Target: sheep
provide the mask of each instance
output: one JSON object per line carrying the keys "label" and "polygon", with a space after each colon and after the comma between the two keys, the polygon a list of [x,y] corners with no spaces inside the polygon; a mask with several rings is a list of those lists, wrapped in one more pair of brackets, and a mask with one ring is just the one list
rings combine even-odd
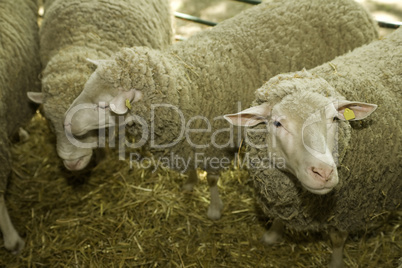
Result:
{"label": "sheep", "polygon": [[377,219],[401,208],[402,199],[401,136],[401,121],[402,47],[402,28],[382,40],[373,42],[308,71],[304,70],[293,73],[281,74],[271,79],[256,91],[255,106],[235,114],[229,114],[224,117],[234,125],[256,126],[247,130],[248,145],[247,153],[249,172],[254,182],[257,198],[265,213],[275,220],[271,228],[264,236],[264,240],[270,244],[275,243],[280,237],[283,230],[283,224],[292,229],[300,231],[328,231],[333,245],[333,251],[330,267],[341,267],[343,263],[342,258],[343,246],[348,233],[363,230],[375,224]]}
{"label": "sheep", "polygon": [[[42,80],[42,93],[29,93],[28,95],[31,100],[38,103],[43,103],[44,114],[51,122],[51,126],[56,134],[57,142],[57,151],[66,168],[73,171],[82,169],[88,165],[92,155],[92,148],[99,142],[97,132],[93,131],[84,137],[77,139],[77,143],[71,143],[63,128],[63,116],[72,102],[81,92],[86,81],[93,70],[93,63],[87,62],[87,58],[106,58],[123,46],[135,46],[140,45],[160,49],[167,47],[172,41],[172,29],[170,8],[167,0],[140,1],[136,0],[110,0],[106,1],[92,0],[76,0],[68,1],[56,0],[54,1],[46,1],[45,14],[40,31],[41,59],[44,68]],[[90,146],[83,145],[90,142]]]}
{"label": "sheep", "polygon": [[210,219],[220,219],[223,205],[218,193],[217,182],[219,170],[231,162],[231,151],[237,142],[229,141],[229,131],[213,132],[224,124],[223,117],[217,118],[222,113],[230,111],[237,100],[243,99],[245,103],[251,103],[250,92],[277,73],[315,66],[372,40],[377,37],[375,26],[369,15],[354,1],[339,0],[323,5],[321,1],[293,1],[281,0],[273,2],[265,3],[249,9],[209,30],[201,32],[183,42],[175,44],[166,50],[158,51],[143,47],[122,49],[108,60],[99,61],[96,71],[91,75],[83,91],[70,107],[65,116],[66,131],[74,135],[83,135],[97,129],[127,123],[130,136],[137,142],[122,141],[132,148],[142,147],[153,153],[152,161],[188,174],[188,180],[183,188],[190,191],[197,180],[196,168],[202,168],[208,172],[207,179],[210,187],[211,201],[207,214]]}
{"label": "sheep", "polygon": [[27,89],[40,91],[40,82],[38,78],[41,66],[38,54],[39,50],[39,42],[37,20],[37,6],[36,1],[18,0],[13,1],[0,1],[0,40],[1,44],[0,49],[0,93],[1,97],[0,110],[0,124],[2,127],[0,134],[0,229],[3,235],[5,248],[14,253],[20,252],[24,246],[24,241],[19,235],[12,223],[6,206],[4,196],[7,184],[7,180],[11,172],[10,147],[9,137],[17,133],[19,128],[29,121],[34,113],[36,107],[30,103],[26,97]]}

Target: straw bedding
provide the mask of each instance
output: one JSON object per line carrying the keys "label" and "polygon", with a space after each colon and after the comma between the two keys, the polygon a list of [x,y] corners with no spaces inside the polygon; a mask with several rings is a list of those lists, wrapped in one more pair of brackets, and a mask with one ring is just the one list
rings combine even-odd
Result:
{"label": "straw bedding", "polygon": [[[31,137],[28,141],[15,144],[12,151],[13,165],[13,175],[6,197],[9,209],[16,226],[26,241],[26,247],[20,255],[13,256],[0,246],[0,267],[232,267],[323,267],[330,252],[330,246],[325,236],[313,233],[294,233],[290,230],[282,243],[271,248],[263,246],[259,240],[271,220],[261,217],[262,213],[256,207],[251,183],[246,172],[233,167],[223,174],[220,188],[225,204],[224,214],[221,220],[214,222],[205,217],[209,195],[207,183],[203,181],[191,194],[181,193],[182,175],[169,170],[159,170],[153,174],[150,169],[129,169],[129,163],[120,161],[112,155],[90,172],[83,172],[75,175],[65,172],[53,146],[55,139],[43,117],[38,113],[28,127]],[[345,263],[351,267],[397,267],[401,253],[402,229],[400,225],[402,214],[395,215],[384,225],[368,232],[362,232],[350,237],[345,248]]]}

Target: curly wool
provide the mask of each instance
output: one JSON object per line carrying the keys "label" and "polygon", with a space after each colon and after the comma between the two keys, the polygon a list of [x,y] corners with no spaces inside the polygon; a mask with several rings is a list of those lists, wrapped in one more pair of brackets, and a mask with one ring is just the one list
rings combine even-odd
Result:
{"label": "curly wool", "polygon": [[79,95],[90,75],[94,70],[93,65],[87,62],[87,58],[98,60],[108,58],[121,47],[142,46],[147,46],[157,49],[166,48],[172,41],[171,15],[168,2],[163,0],[144,1],[112,0],[105,1],[91,0],[74,0],[70,1],[57,0],[45,2],[47,8],[40,32],[41,49],[40,53],[42,64],[47,67],[43,70],[42,89],[45,95],[45,103],[44,108],[46,117],[52,120],[54,125],[61,125],[63,121],[63,116],[75,98]]}
{"label": "curly wool", "polygon": [[40,91],[40,82],[38,78],[41,69],[40,62],[38,55],[39,49],[39,42],[37,20],[37,1],[21,0],[14,1],[0,1],[0,8],[0,99],[0,125],[3,127],[0,135],[0,157],[1,161],[0,170],[0,195],[5,190],[8,175],[10,171],[9,158],[9,142],[8,137],[16,133],[19,127],[22,126],[30,120],[35,111],[35,106],[30,104],[26,96],[28,90],[35,91]]}
{"label": "curly wool", "polygon": [[[256,91],[256,104],[265,102],[274,103],[296,90],[310,90],[328,97],[328,92],[332,92],[333,96],[345,98],[351,101],[358,101],[378,104],[378,109],[364,121],[342,122],[339,127],[340,167],[338,171],[340,181],[333,191],[325,195],[316,195],[306,191],[294,176],[272,168],[259,169],[254,167],[250,169],[259,202],[269,217],[282,219],[287,226],[293,229],[305,231],[310,230],[318,231],[333,226],[346,231],[355,232],[377,223],[377,220],[393,211],[401,209],[402,199],[402,166],[401,135],[402,127],[400,123],[402,115],[400,105],[402,98],[400,87],[402,83],[402,28],[384,39],[364,46],[311,70],[277,76]],[[249,148],[249,158],[263,159],[267,155],[268,151]],[[254,134],[249,137],[254,144],[263,143],[266,135]],[[311,87],[297,87],[301,80]]]}
{"label": "curly wool", "polygon": [[[219,145],[232,149],[239,144],[231,142],[226,146],[229,139],[228,132],[213,136],[213,131],[200,133],[189,133],[191,141],[197,145],[207,145],[207,148],[194,148],[181,136],[183,125],[177,111],[162,110],[152,119],[150,111],[152,104],[166,104],[173,105],[182,111],[186,123],[195,116],[205,116],[212,124],[212,130],[229,128],[228,123],[219,116],[237,109],[236,104],[240,99],[246,106],[252,102],[252,92],[271,77],[279,73],[298,70],[304,67],[309,68],[327,61],[356,47],[369,42],[377,37],[376,27],[369,14],[353,1],[343,0],[329,2],[317,0],[290,1],[280,0],[259,5],[221,23],[210,30],[202,32],[161,52],[145,48],[125,49],[116,54],[112,62],[106,63],[97,70],[98,74],[116,88],[142,90],[143,100],[134,104],[131,114],[144,118],[148,125],[154,124],[154,143],[159,144],[167,144],[177,141],[176,145],[163,150],[150,148],[157,158],[170,153],[194,160],[196,152],[207,157],[232,157],[227,150],[221,150],[210,144],[213,139]],[[207,129],[206,121],[200,119],[192,122],[191,128]],[[130,131],[136,135],[136,140],[141,139],[142,132],[133,127]]]}

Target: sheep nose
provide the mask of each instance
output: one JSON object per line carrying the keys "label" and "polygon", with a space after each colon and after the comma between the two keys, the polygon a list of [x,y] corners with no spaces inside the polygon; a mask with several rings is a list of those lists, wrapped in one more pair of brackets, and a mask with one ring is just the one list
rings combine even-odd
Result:
{"label": "sheep nose", "polygon": [[333,172],[333,168],[323,168],[311,167],[310,171],[314,178],[315,178],[318,180],[325,182],[327,182],[331,180],[331,176]]}
{"label": "sheep nose", "polygon": [[64,160],[63,162],[66,168],[71,171],[78,170],[79,168],[80,160]]}

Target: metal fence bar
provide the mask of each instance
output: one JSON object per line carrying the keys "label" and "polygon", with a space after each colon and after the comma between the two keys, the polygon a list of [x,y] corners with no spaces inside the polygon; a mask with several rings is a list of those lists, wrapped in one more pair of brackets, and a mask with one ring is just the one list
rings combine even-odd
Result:
{"label": "metal fence bar", "polygon": [[394,29],[398,28],[402,26],[402,22],[389,22],[381,21],[377,21],[379,26],[385,28],[390,28]]}
{"label": "metal fence bar", "polygon": [[[210,26],[215,26],[218,24],[215,22],[204,20],[200,18],[186,14],[178,12],[174,12],[175,17],[181,19]],[[377,21],[379,27],[386,28],[396,29],[402,26],[402,22],[395,22]],[[257,4],[261,3],[261,1],[253,0],[233,0],[236,1],[243,2],[251,4]]]}
{"label": "metal fence bar", "polygon": [[202,24],[210,26],[214,26],[218,24],[217,23],[205,20],[202,19],[197,17],[182,13],[178,12],[174,12],[175,17],[178,18],[185,20],[186,20]]}
{"label": "metal fence bar", "polygon": [[253,0],[233,0],[236,1],[246,3],[256,5],[261,3],[263,1]]}

